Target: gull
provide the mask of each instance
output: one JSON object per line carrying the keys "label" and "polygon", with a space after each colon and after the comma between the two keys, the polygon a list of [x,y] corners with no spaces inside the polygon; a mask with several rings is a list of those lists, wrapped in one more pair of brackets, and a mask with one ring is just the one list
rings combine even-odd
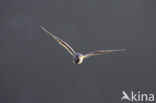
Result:
{"label": "gull", "polygon": [[73,59],[73,63],[77,64],[81,64],[83,61],[83,59],[87,58],[92,56],[105,54],[114,52],[123,51],[127,49],[112,50],[99,50],[87,53],[87,54],[76,53],[72,47],[64,41],[53,34],[45,29],[44,27],[40,26],[42,30],[49,34],[51,36],[62,46],[72,55]]}

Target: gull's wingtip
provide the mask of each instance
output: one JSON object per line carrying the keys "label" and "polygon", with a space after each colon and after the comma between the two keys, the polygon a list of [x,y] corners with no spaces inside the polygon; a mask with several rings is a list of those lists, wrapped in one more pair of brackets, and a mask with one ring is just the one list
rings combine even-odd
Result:
{"label": "gull's wingtip", "polygon": [[42,26],[39,27],[42,29],[44,29],[44,27]]}
{"label": "gull's wingtip", "polygon": [[118,49],[120,50],[116,50],[119,51],[126,51],[128,49]]}
{"label": "gull's wingtip", "polygon": [[124,51],[128,49],[126,49],[120,49],[120,51]]}
{"label": "gull's wingtip", "polygon": [[49,32],[42,26],[40,26],[40,28],[49,34],[51,33]]}
{"label": "gull's wingtip", "polygon": [[57,38],[59,37],[57,37],[53,34],[47,30],[42,26],[40,26],[41,29],[56,39]]}
{"label": "gull's wingtip", "polygon": [[128,50],[126,49],[120,49],[116,50],[112,50],[112,52],[118,52]]}

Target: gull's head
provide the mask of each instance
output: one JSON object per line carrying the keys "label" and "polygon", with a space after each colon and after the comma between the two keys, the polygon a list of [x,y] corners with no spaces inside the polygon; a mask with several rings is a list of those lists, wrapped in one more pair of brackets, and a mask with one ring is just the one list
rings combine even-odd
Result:
{"label": "gull's head", "polygon": [[79,53],[76,53],[73,58],[73,63],[77,64],[81,64],[83,61],[83,55]]}

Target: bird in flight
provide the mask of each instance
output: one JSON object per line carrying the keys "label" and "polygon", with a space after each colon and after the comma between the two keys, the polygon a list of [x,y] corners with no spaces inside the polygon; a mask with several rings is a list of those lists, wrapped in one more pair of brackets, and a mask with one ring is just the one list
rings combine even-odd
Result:
{"label": "bird in flight", "polygon": [[73,56],[73,63],[77,64],[81,64],[83,61],[83,59],[87,58],[92,56],[105,54],[114,52],[123,51],[127,49],[113,50],[99,50],[87,53],[87,54],[76,53],[72,47],[64,41],[59,38],[45,29],[44,27],[40,26],[42,30],[49,34],[51,36],[62,46]]}

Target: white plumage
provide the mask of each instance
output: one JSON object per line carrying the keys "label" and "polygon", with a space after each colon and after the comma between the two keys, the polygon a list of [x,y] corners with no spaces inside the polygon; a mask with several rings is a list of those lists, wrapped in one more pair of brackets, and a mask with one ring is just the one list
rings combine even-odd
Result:
{"label": "white plumage", "polygon": [[83,59],[87,58],[92,56],[105,54],[119,51],[123,51],[127,49],[113,50],[99,50],[91,52],[88,53],[83,55],[84,54],[78,53],[76,53],[72,47],[64,41],[59,38],[45,29],[45,28],[41,26],[42,31],[43,30],[51,36],[61,45],[73,56],[73,63],[77,64],[81,64],[83,61]]}

